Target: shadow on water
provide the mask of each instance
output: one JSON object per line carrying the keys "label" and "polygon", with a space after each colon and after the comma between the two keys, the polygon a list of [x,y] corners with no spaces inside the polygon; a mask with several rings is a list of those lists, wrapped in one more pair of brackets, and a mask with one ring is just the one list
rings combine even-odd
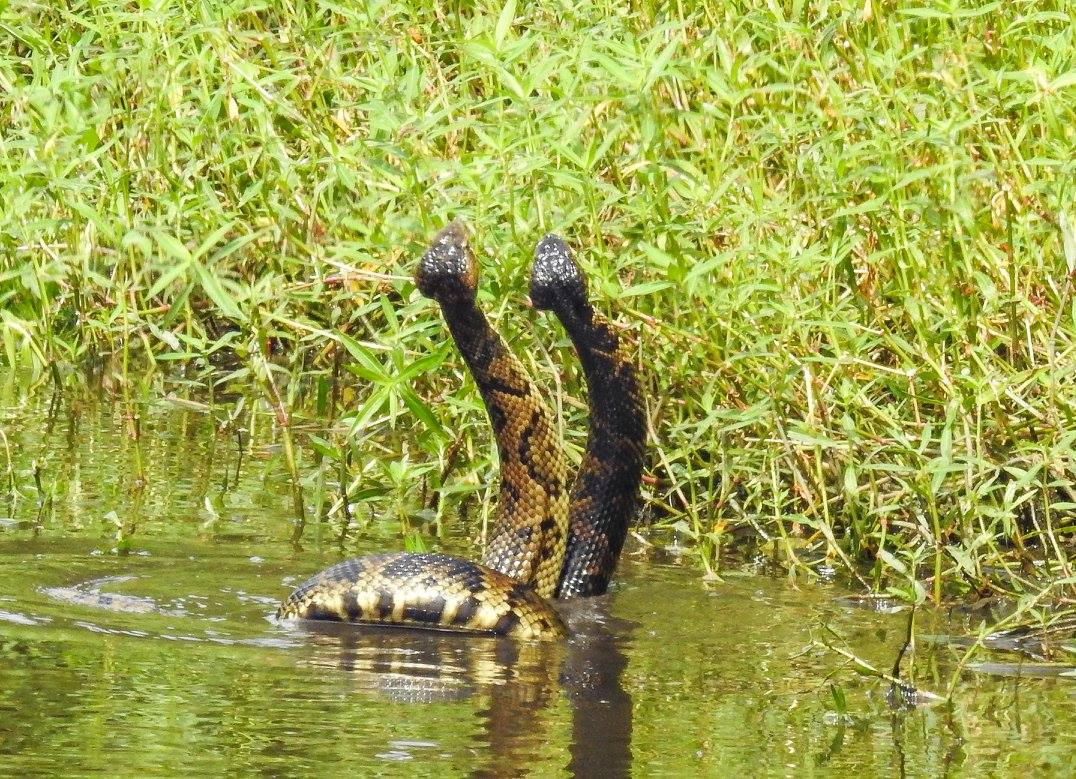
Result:
{"label": "shadow on water", "polygon": [[631,768],[632,702],[621,681],[629,660],[619,644],[630,640],[631,624],[608,616],[608,597],[566,604],[565,613],[573,638],[563,644],[552,642],[520,643],[494,637],[464,637],[453,633],[364,627],[305,621],[292,628],[306,640],[300,664],[346,672],[354,679],[357,688],[397,703],[430,704],[480,698],[483,706],[477,712],[489,750],[485,764],[475,767],[473,776],[506,776],[526,765],[536,743],[543,743],[554,736],[543,732],[553,727],[549,710],[562,694],[569,704],[571,733],[566,770],[574,776],[628,776]]}
{"label": "shadow on water", "polygon": [[[428,750],[440,750],[455,759],[469,752],[468,775],[505,776],[533,764],[582,776],[620,776],[631,774],[632,699],[623,684],[635,625],[609,615],[615,599],[606,597],[564,604],[572,637],[568,641],[519,643],[495,637],[306,621],[277,623],[269,618],[277,601],[247,589],[264,564],[246,561],[215,559],[189,546],[157,548],[123,558],[76,556],[77,544],[30,542],[1,549],[0,566],[18,559],[37,562],[40,580],[63,582],[42,587],[29,583],[11,596],[0,595],[0,682],[5,680],[4,662],[22,658],[11,667],[25,690],[88,701],[99,700],[102,685],[116,709],[146,715],[143,692],[163,685],[161,701],[198,710],[254,705],[251,723],[257,730],[273,722],[297,735],[280,753],[305,765],[346,726],[365,748],[351,759],[362,765],[429,759]],[[75,683],[53,654],[34,647],[62,647],[60,656],[101,653],[121,659],[123,691],[116,696],[113,679],[97,677],[89,660],[87,677]],[[51,733],[93,729],[92,706]],[[235,678],[252,679],[248,701],[238,701],[230,690]],[[39,732],[50,725],[23,714],[15,731]],[[394,737],[394,720],[415,725],[414,731]],[[323,711],[315,720],[297,713],[308,703]],[[468,734],[463,745],[447,746],[445,736]],[[334,698],[340,706],[338,714],[322,709]],[[0,693],[0,715],[13,704]],[[0,726],[0,753],[4,753],[4,726]],[[122,573],[94,576],[109,567]],[[126,725],[118,725],[114,735],[122,738]],[[16,673],[22,664],[30,675]]]}

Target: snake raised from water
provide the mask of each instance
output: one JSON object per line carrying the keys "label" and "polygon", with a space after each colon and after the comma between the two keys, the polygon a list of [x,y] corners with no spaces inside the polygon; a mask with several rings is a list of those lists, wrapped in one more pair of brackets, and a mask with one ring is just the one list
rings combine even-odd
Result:
{"label": "snake raised from water", "polygon": [[297,587],[279,607],[277,618],[323,619],[496,634],[525,639],[563,637],[566,628],[549,599],[597,595],[606,591],[637,503],[645,448],[645,426],[643,400],[627,337],[590,305],[585,279],[563,239],[546,235],[536,247],[529,294],[535,308],[552,311],[563,325],[580,358],[588,387],[589,432],[582,462],[569,492],[564,457],[549,411],[526,372],[476,304],[478,266],[463,226],[455,221],[439,233],[421,259],[415,277],[419,291],[439,304],[450,332],[479,389],[494,432],[500,458],[501,483],[495,526],[481,563],[442,554],[387,553],[350,559],[328,568]]}

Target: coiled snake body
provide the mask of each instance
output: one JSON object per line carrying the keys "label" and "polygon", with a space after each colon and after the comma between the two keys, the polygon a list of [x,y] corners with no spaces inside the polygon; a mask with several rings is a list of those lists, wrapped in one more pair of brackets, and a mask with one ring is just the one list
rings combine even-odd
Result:
{"label": "coiled snake body", "polygon": [[549,411],[523,368],[475,303],[479,269],[462,225],[454,222],[439,233],[420,261],[415,280],[421,292],[439,303],[450,331],[480,391],[494,431],[501,463],[501,483],[495,527],[481,563],[441,554],[389,553],[346,560],[323,571],[296,588],[280,606],[277,618],[323,619],[500,634],[519,639],[563,637],[564,624],[548,599],[595,595],[606,591],[637,500],[645,446],[643,403],[627,340],[589,304],[584,277],[563,241],[552,234],[539,241],[532,270],[530,294],[534,307],[555,312],[580,356],[589,389],[589,433],[582,463],[569,494],[565,462]]}

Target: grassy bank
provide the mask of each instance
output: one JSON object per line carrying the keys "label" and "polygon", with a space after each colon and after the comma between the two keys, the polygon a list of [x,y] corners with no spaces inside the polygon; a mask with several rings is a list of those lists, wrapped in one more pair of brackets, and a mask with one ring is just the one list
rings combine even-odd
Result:
{"label": "grassy bank", "polygon": [[1076,18],[1061,2],[723,2],[695,12],[680,4],[468,3],[162,2],[150,5],[88,0],[65,7],[35,2],[0,2],[0,325],[6,363],[50,381],[74,382],[87,365],[103,369],[107,387],[125,399],[170,392],[215,404],[229,386],[256,384],[279,425],[300,414],[345,422],[335,433],[284,436],[297,482],[322,472],[389,517],[418,502],[423,485],[487,483],[492,443],[477,399],[433,307],[416,294],[408,275],[427,238],[451,217],[464,217],[485,249],[483,303],[543,384],[561,390],[563,424],[576,456],[584,438],[581,376],[557,329],[522,306],[530,253],[542,231],[559,230],[576,247],[600,297],[636,327],[651,400],[654,454],[646,491],[651,522],[672,528],[708,568],[720,568],[722,550],[743,534],[792,570],[848,567],[871,586],[934,599],[967,591],[1072,594],[1076,503],[1076,309],[1072,291],[1076,252]]}

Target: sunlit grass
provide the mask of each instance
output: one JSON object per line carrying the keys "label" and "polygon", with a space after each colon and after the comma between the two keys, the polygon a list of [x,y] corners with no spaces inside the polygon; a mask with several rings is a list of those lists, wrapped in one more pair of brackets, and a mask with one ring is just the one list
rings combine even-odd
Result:
{"label": "sunlit grass", "polygon": [[318,502],[318,511],[341,523],[348,503],[439,507],[428,493],[445,483],[448,503],[480,488],[484,507],[493,453],[480,405],[433,307],[418,296],[407,277],[427,238],[451,217],[464,216],[486,250],[482,302],[542,382],[562,389],[565,432],[576,454],[584,436],[581,374],[557,329],[522,308],[530,252],[544,230],[559,230],[577,248],[599,298],[638,329],[654,430],[647,515],[694,547],[710,569],[742,531],[792,571],[845,566],[867,585],[924,599],[965,591],[1073,595],[1076,308],[1073,297],[1076,149],[1076,26],[1070,4],[1045,2],[723,2],[693,12],[694,4],[514,3],[114,2],[66,3],[0,2],[0,327],[6,364],[58,382],[106,355],[111,387],[194,393],[201,401],[234,384],[257,387],[285,432],[297,413],[346,423],[327,437],[296,436],[293,477],[309,486],[342,481],[348,497]]}

